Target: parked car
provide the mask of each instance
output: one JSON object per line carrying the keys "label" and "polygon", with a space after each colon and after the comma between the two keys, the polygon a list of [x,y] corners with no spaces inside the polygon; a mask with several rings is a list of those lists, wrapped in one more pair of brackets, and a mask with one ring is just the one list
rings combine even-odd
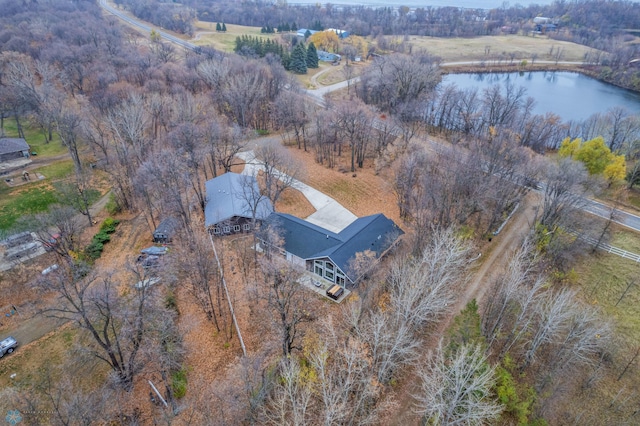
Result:
{"label": "parked car", "polygon": [[160,282],[160,278],[156,277],[152,278],[148,278],[138,282],[134,285],[134,288],[139,289],[148,288]]}
{"label": "parked car", "polygon": [[59,268],[59,266],[58,264],[54,264],[49,267],[45,269],[40,273],[43,275],[47,275],[52,272],[53,272]]}
{"label": "parked car", "polygon": [[0,358],[1,358],[6,354],[11,354],[15,349],[18,345],[16,339],[10,336],[1,341],[0,342]]}

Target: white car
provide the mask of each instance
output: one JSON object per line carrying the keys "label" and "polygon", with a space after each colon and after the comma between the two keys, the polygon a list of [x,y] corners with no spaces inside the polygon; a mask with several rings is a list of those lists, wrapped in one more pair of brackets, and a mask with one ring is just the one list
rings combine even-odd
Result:
{"label": "white car", "polygon": [[0,342],[0,358],[2,358],[5,354],[9,354],[13,352],[18,345],[17,341],[13,337],[9,336]]}

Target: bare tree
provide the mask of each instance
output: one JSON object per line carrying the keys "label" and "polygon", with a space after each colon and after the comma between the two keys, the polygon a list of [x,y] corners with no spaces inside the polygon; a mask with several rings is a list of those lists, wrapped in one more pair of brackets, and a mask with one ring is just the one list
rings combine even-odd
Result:
{"label": "bare tree", "polygon": [[587,172],[582,164],[568,158],[563,158],[557,163],[550,163],[547,168],[545,175],[546,179],[543,190],[544,194],[543,208],[539,222],[551,230],[556,226],[562,223],[567,223],[573,220],[572,213],[585,204],[585,196],[594,188],[589,183]]}
{"label": "bare tree", "polygon": [[135,289],[132,296],[128,298],[117,295],[116,284],[110,276],[100,278],[92,274],[83,265],[68,265],[42,278],[39,284],[43,289],[57,293],[60,297],[59,305],[48,308],[43,313],[51,317],[72,320],[91,336],[89,349],[96,358],[107,363],[116,376],[119,385],[128,392],[133,388],[134,380],[146,360],[142,359],[147,342],[150,324],[155,316],[152,289],[147,284]]}
{"label": "bare tree", "polygon": [[83,128],[83,117],[77,112],[70,109],[63,109],[56,119],[56,125],[60,139],[69,152],[73,161],[75,176],[74,187],[77,192],[78,198],[80,202],[76,204],[79,208],[80,213],[86,216],[89,223],[89,227],[93,225],[90,209],[89,191],[90,189],[89,172],[80,157],[81,139]]}
{"label": "bare tree", "polygon": [[278,366],[279,379],[276,383],[273,391],[267,400],[264,411],[265,422],[268,424],[277,425],[287,424],[297,426],[304,426],[310,423],[312,399],[312,391],[311,382],[303,378],[303,369],[296,357],[282,359]]}
{"label": "bare tree", "polygon": [[422,367],[418,374],[421,384],[420,394],[414,396],[416,400],[415,411],[424,416],[426,422],[441,425],[482,425],[498,418],[503,410],[503,406],[492,394],[492,389],[495,383],[495,369],[488,364],[487,357],[480,345],[462,345],[449,359],[446,355],[441,342],[435,353],[432,353],[426,365]]}
{"label": "bare tree", "polygon": [[282,259],[274,258],[261,263],[261,267],[264,277],[258,288],[259,296],[266,302],[270,319],[276,327],[280,335],[280,340],[283,357],[287,358],[294,349],[300,349],[299,341],[303,333],[301,328],[304,323],[311,321],[313,317],[305,299],[306,291],[298,282],[302,272],[297,269],[291,264]]}
{"label": "bare tree", "polygon": [[254,151],[257,160],[263,172],[264,192],[274,206],[284,191],[292,186],[294,182],[302,177],[302,168],[300,163],[288,153],[286,149],[277,143],[272,142],[259,145]]}

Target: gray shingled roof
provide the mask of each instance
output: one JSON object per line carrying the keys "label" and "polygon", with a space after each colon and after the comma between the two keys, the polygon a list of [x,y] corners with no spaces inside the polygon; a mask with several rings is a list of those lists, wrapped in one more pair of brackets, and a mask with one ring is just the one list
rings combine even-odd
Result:
{"label": "gray shingled roof", "polygon": [[287,214],[273,213],[269,218],[269,223],[274,223],[280,228],[284,242],[284,250],[306,260],[324,258],[329,258],[352,282],[357,279],[350,270],[350,262],[357,253],[371,250],[377,259],[404,233],[394,222],[382,214],[378,214],[360,218],[337,234],[306,221]]}
{"label": "gray shingled roof", "polygon": [[29,146],[25,140],[21,138],[0,138],[0,155],[17,152],[29,151]]}
{"label": "gray shingled roof", "polygon": [[207,202],[205,208],[205,226],[210,226],[230,219],[236,216],[241,217],[252,218],[252,204],[257,203],[256,218],[260,220],[266,219],[273,211],[273,207],[270,201],[265,197],[260,195],[258,184],[255,177],[229,172],[210,180],[206,182],[206,186]]}

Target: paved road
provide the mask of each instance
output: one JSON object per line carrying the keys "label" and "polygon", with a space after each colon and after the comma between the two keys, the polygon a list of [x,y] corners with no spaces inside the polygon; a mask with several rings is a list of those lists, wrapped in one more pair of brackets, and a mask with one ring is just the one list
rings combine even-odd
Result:
{"label": "paved road", "polygon": [[99,5],[105,10],[126,22],[135,27],[149,33],[154,30],[163,38],[184,48],[192,51],[199,52],[200,47],[179,38],[161,30],[156,27],[152,27],[137,19],[133,18],[128,15],[109,5],[106,0],[100,0]]}
{"label": "paved road", "polygon": [[[636,231],[640,231],[640,216],[639,216],[617,209],[613,216],[613,222],[634,230]],[[613,208],[600,202],[594,200],[588,199],[583,210],[589,213],[603,218],[608,220],[611,216]]]}

